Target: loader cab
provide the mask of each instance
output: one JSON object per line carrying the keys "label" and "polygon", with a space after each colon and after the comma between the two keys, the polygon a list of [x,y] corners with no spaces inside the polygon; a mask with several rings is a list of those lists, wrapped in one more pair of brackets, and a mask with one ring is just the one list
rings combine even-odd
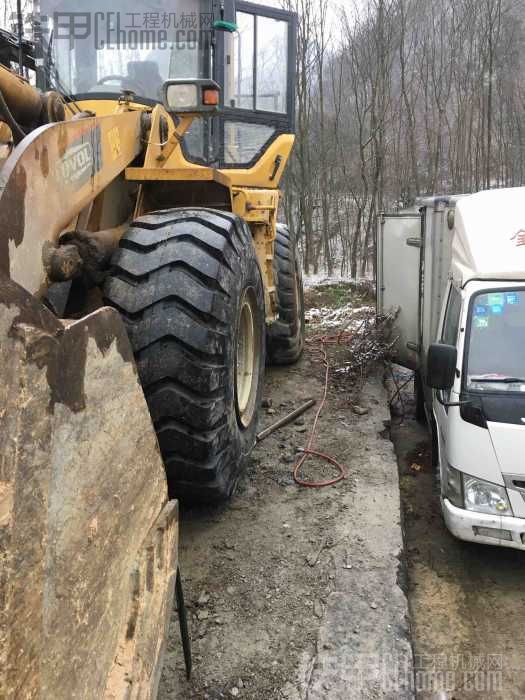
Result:
{"label": "loader cab", "polygon": [[231,0],[152,0],[146,4],[127,0],[115,0],[109,9],[104,0],[89,0],[80,7],[72,0],[42,0],[38,84],[43,90],[58,89],[76,103],[100,114],[108,110],[108,102],[116,102],[131,91],[135,103],[151,107],[162,100],[164,82],[175,79],[214,80],[220,87],[220,112],[205,119],[195,119],[184,138],[185,158],[195,163],[223,168],[250,168],[280,134],[294,134],[296,19],[294,13],[259,5]]}

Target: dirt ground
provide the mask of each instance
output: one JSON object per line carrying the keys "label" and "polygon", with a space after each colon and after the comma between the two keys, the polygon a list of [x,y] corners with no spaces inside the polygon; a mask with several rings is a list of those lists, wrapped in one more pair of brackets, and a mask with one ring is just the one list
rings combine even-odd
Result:
{"label": "dirt ground", "polygon": [[[350,476],[336,485],[320,489],[302,488],[293,482],[292,469],[300,449],[306,445],[314,410],[260,443],[232,501],[224,506],[183,509],[180,556],[192,636],[194,670],[191,682],[185,680],[177,618],[174,612],[159,696],[160,700],[243,697],[258,700],[355,697],[338,685],[343,674],[338,650],[362,654],[399,647],[410,656],[406,624],[406,599],[396,583],[401,545],[396,466],[391,443],[384,435],[384,423],[388,416],[380,369],[361,379],[364,388],[357,396],[345,374],[331,380],[327,406],[321,419],[317,446],[343,462]],[[271,423],[311,397],[320,399],[323,388],[323,368],[314,345],[308,347],[302,360],[294,367],[268,370],[261,428]],[[307,302],[310,307],[343,305],[351,298],[357,307],[369,302],[364,292],[328,290],[308,292]],[[311,463],[303,473],[314,478],[336,475],[332,467],[322,463]],[[386,527],[387,533],[377,548],[369,538],[377,538],[374,529]],[[370,530],[366,532],[368,501],[373,507]],[[358,697],[380,697],[367,691]],[[406,697],[401,692],[387,697]]]}
{"label": "dirt ground", "polygon": [[[344,481],[324,489],[301,488],[291,479],[294,463],[308,439],[313,410],[259,445],[231,503],[218,508],[194,508],[183,511],[180,555],[188,605],[195,669],[191,681],[185,680],[176,612],[173,616],[159,700],[242,698],[253,700],[335,700],[418,697],[422,700],[516,699],[525,697],[525,646],[523,600],[525,565],[522,552],[461,542],[450,536],[442,521],[427,429],[415,422],[411,382],[403,390],[404,403],[390,416],[382,364],[365,376],[345,372],[347,352],[342,347],[330,349],[330,361],[339,371],[332,371],[327,405],[322,417],[316,445],[342,462],[350,474]],[[261,427],[270,424],[310,397],[320,398],[323,388],[323,369],[316,343],[310,343],[301,362],[291,368],[268,370]],[[343,315],[350,313],[351,327],[359,328],[371,301],[365,291],[338,285],[307,290],[311,336],[319,333],[318,318],[332,319],[323,332],[338,332]],[[328,465],[311,462],[304,473],[314,479],[334,473]],[[366,678],[355,673],[363,656],[373,668]],[[377,658],[390,660],[388,678],[380,671]],[[400,368],[394,372],[399,385],[410,376]]]}
{"label": "dirt ground", "polygon": [[[421,700],[436,698],[461,700],[476,699],[511,700],[525,697],[525,615],[523,603],[525,564],[523,553],[515,550],[463,542],[454,538],[445,528],[440,512],[438,481],[431,462],[431,448],[426,427],[414,421],[414,407],[410,400],[410,386],[405,393],[405,410],[403,419],[399,414],[393,417],[392,434],[399,460],[401,492],[404,519],[405,541],[408,564],[409,599],[417,681]],[[397,383],[402,383],[405,375],[401,371]]]}

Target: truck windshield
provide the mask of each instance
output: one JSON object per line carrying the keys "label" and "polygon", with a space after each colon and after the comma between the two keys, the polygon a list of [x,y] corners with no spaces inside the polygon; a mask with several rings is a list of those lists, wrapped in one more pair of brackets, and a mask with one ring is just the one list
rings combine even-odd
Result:
{"label": "truck windshield", "polygon": [[81,96],[96,93],[119,93],[123,90],[132,90],[137,96],[151,100],[160,100],[160,92],[163,82],[170,78],[207,78],[211,76],[210,51],[213,23],[212,0],[114,0],[110,4],[105,0],[41,0],[40,7],[42,28],[43,82],[47,87],[55,87],[70,95]]}
{"label": "truck windshield", "polygon": [[480,293],[473,298],[470,320],[470,336],[468,352],[467,389],[486,392],[525,392],[525,289],[519,289]]}

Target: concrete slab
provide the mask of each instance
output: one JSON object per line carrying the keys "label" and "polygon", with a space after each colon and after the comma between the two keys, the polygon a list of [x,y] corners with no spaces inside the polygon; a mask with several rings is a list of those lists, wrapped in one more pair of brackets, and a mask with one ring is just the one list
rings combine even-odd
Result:
{"label": "concrete slab", "polygon": [[407,598],[403,588],[403,544],[400,520],[400,498],[397,464],[392,444],[385,436],[385,422],[390,420],[386,393],[380,377],[377,373],[367,381],[362,394],[362,404],[373,408],[359,422],[365,449],[361,457],[352,462],[351,469],[356,478],[351,518],[338,522],[336,538],[341,544],[333,550],[336,575],[334,590],[329,596],[319,630],[317,651],[305,695],[308,700],[364,698],[412,698],[413,664]]}

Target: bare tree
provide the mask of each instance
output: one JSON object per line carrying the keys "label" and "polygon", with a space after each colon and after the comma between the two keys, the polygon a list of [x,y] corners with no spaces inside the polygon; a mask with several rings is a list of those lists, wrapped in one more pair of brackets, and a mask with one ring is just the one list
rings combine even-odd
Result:
{"label": "bare tree", "polygon": [[299,15],[299,37],[297,113],[297,145],[286,190],[286,215],[302,231],[305,270],[333,272],[337,268],[355,277],[375,275],[375,233],[377,216],[383,207],[412,205],[418,196],[439,192],[466,192],[486,187],[519,185],[525,182],[525,45],[523,27],[525,12],[522,0],[367,0],[350,7],[346,3],[336,21],[338,31],[331,34],[327,0],[293,0]]}

